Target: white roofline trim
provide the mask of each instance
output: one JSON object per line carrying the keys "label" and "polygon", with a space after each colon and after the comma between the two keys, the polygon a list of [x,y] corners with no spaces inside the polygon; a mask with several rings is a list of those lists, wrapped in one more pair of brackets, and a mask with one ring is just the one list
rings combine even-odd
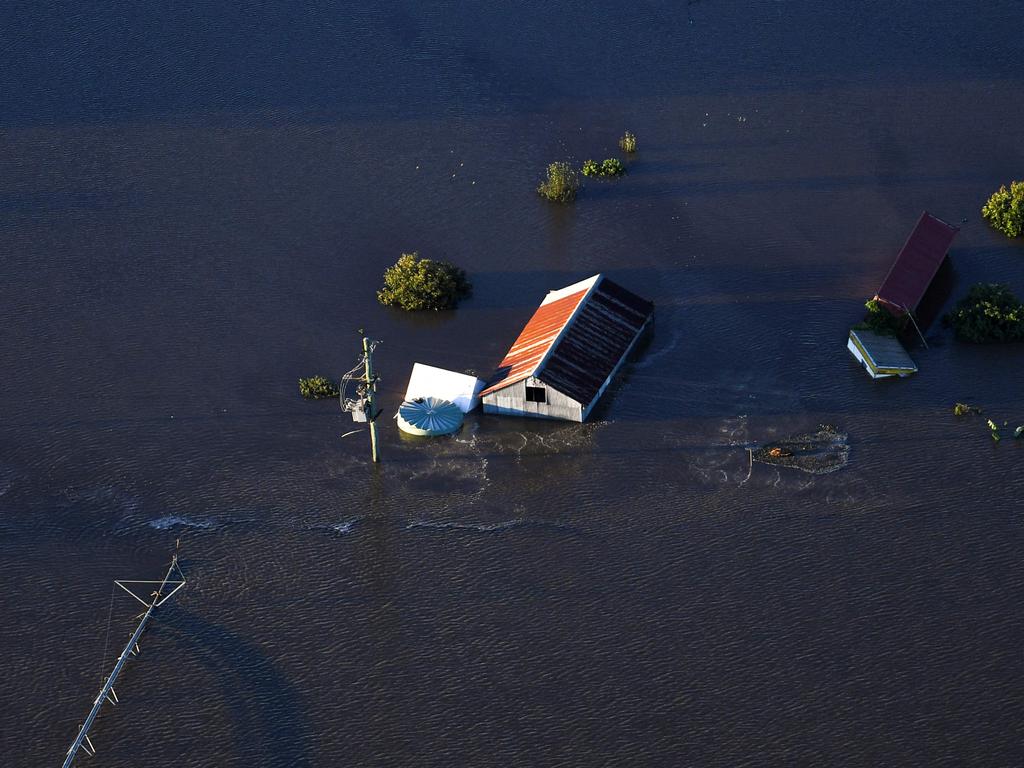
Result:
{"label": "white roofline trim", "polygon": [[603,273],[599,273],[591,277],[560,289],[550,291],[541,303],[541,306],[551,303],[560,299],[580,292],[586,289],[589,292],[600,279]]}
{"label": "white roofline trim", "polygon": [[566,321],[530,374],[530,376],[537,377],[542,372],[547,361],[588,300],[595,288],[602,280],[604,274],[600,273],[585,280],[558,291],[552,291],[541,305],[547,304],[552,294],[561,294],[566,296],[578,293],[585,287],[587,291],[576,305],[572,313]]}

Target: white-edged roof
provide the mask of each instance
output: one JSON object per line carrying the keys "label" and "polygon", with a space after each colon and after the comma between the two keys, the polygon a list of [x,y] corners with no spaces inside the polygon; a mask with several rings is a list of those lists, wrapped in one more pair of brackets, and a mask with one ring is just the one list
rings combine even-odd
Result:
{"label": "white-edged roof", "polygon": [[422,398],[435,398],[449,401],[457,405],[464,414],[479,406],[479,393],[484,385],[483,381],[475,377],[415,362],[405,396],[406,401]]}
{"label": "white-edged roof", "polygon": [[501,389],[534,376],[567,396],[583,404],[591,403],[602,391],[606,381],[647,324],[653,312],[653,304],[637,296],[600,274],[548,293],[501,361],[481,395],[485,398]]}
{"label": "white-edged roof", "polygon": [[887,376],[904,376],[917,372],[917,365],[896,338],[881,335],[865,329],[851,329],[847,346],[852,355],[863,363],[872,377]]}
{"label": "white-edged roof", "polygon": [[593,287],[602,276],[600,273],[596,275],[560,289],[550,290],[540,305],[542,306],[548,304],[562,298],[588,290]]}

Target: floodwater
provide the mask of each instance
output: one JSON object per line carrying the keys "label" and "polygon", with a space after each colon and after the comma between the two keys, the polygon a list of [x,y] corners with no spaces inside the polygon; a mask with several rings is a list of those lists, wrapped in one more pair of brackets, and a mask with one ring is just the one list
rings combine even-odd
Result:
{"label": "floodwater", "polygon": [[[8,4],[0,13],[0,652],[0,751],[11,766],[57,765],[138,613],[113,578],[158,578],[178,539],[189,584],[157,618],[92,732],[102,765],[251,766],[1021,766],[1023,441],[992,442],[982,419],[954,419],[953,401],[973,402],[998,422],[1024,423],[1024,346],[963,346],[933,323],[912,380],[873,383],[845,352],[845,336],[924,208],[963,228],[952,247],[952,303],[973,281],[1006,281],[1024,295],[1024,246],[986,228],[978,211],[990,191],[1024,174],[1024,6],[1019,2],[606,2],[535,4],[152,4]],[[359,327],[376,337],[385,408],[395,410],[413,361],[488,374],[546,291],[602,271],[657,305],[655,333],[585,426],[474,416],[453,440],[406,440],[384,419],[381,467],[369,466],[367,440],[333,404],[299,400],[297,377],[348,370],[359,352]],[[406,316],[375,304],[379,275],[403,250],[464,265],[475,293],[457,312]],[[849,465],[825,476],[748,462],[746,448],[825,423],[849,435]],[[621,181],[588,184],[574,207],[550,206],[532,191],[548,161],[612,157],[623,129],[635,132],[641,148]]]}

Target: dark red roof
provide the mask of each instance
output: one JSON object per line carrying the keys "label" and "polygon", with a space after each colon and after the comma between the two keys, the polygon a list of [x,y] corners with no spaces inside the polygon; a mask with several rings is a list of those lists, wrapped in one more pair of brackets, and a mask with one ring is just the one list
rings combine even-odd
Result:
{"label": "dark red roof", "polygon": [[935,276],[956,234],[959,230],[926,212],[922,215],[876,294],[875,298],[902,312],[915,310]]}

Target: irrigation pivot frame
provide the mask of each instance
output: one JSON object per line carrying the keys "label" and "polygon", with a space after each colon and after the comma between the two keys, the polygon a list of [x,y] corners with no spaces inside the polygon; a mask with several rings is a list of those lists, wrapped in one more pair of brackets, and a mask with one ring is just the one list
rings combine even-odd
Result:
{"label": "irrigation pivot frame", "polygon": [[[112,705],[119,701],[113,687],[117,677],[130,655],[137,655],[141,652],[138,643],[144,629],[155,610],[163,605],[186,583],[175,553],[163,579],[159,581],[125,580],[116,580],[114,583],[146,607],[139,624],[121,653],[111,673],[106,679],[75,739],[67,752],[62,768],[70,768],[79,750],[83,749],[92,757],[96,752],[88,734],[104,702],[109,700]],[[140,585],[160,585],[149,595],[150,601],[144,600],[126,586],[131,584]]]}

